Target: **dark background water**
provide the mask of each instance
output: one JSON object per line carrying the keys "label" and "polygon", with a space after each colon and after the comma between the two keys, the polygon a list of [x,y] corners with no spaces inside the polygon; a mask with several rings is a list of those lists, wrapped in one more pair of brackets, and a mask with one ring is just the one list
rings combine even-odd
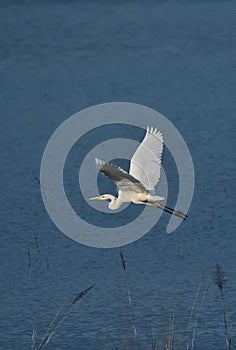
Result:
{"label": "dark background water", "polygon": [[[59,1],[30,3],[26,1],[1,1],[0,57],[1,155],[1,295],[1,328],[0,349],[30,349],[33,320],[38,319],[38,340],[41,338],[53,316],[65,301],[92,284],[97,285],[71,314],[52,339],[47,349],[113,349],[112,337],[120,349],[135,349],[132,330],[132,322],[122,268],[119,257],[119,249],[100,250],[83,246],[70,240],[53,225],[42,203],[39,187],[32,174],[38,174],[44,148],[53,131],[69,116],[86,107],[104,102],[119,101],[135,102],[156,109],[170,119],[179,130],[186,141],[192,154],[196,175],[196,188],[188,219],[171,236],[165,233],[168,216],[164,214],[154,229],[137,242],[122,248],[127,262],[127,275],[131,291],[138,332],[142,349],[150,349],[152,336],[157,336],[159,348],[163,349],[168,335],[169,321],[174,308],[174,349],[186,349],[189,314],[199,283],[204,276],[191,327],[192,331],[204,291],[207,287],[196,330],[195,349],[224,350],[224,331],[219,292],[214,283],[213,271],[216,263],[221,264],[228,278],[225,288],[225,300],[229,324],[235,343],[236,277],[235,259],[236,247],[235,222],[235,58],[235,21],[236,7],[234,1],[151,1],[132,1]],[[168,200],[171,205],[176,198],[173,190]]]}

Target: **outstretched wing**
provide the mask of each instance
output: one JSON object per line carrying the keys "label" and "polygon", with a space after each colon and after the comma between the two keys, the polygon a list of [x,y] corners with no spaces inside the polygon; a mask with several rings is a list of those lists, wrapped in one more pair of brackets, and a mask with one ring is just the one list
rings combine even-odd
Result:
{"label": "outstretched wing", "polygon": [[147,192],[144,186],[138,180],[121,168],[114,165],[110,163],[103,161],[99,159],[95,158],[96,165],[100,172],[104,174],[111,180],[115,183],[119,190],[124,191],[129,191],[142,192],[146,193]]}
{"label": "outstretched wing", "polygon": [[150,129],[148,126],[146,134],[142,142],[137,149],[132,158],[130,164],[130,169],[129,174],[131,175],[142,183],[144,187],[150,191],[154,189],[160,178],[161,164],[161,158],[163,150],[163,137],[161,132],[156,129],[152,127]]}

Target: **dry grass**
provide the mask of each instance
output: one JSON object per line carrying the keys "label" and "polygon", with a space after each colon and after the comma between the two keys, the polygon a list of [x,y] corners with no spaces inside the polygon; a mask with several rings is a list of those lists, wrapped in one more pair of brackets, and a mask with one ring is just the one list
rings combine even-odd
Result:
{"label": "dry grass", "polygon": [[228,330],[228,326],[226,310],[225,305],[224,291],[224,287],[226,283],[227,280],[225,276],[225,272],[223,271],[221,266],[218,264],[216,265],[215,274],[215,283],[218,287],[220,291],[220,295],[222,308],[223,317],[224,321],[225,335],[226,346],[226,350],[230,350],[231,342],[231,337]]}
{"label": "dry grass", "polygon": [[45,349],[52,338],[56,331],[69,315],[76,306],[80,303],[81,299],[85,297],[89,291],[91,291],[94,287],[95,286],[90,286],[90,287],[78,293],[71,302],[67,305],[63,305],[58,311],[50,323],[48,327],[46,332],[43,337],[42,340],[38,346],[36,344],[36,335],[37,325],[35,321],[33,329],[32,334],[32,345],[31,349],[34,350],[41,350]]}
{"label": "dry grass", "polygon": [[138,338],[138,334],[136,324],[134,313],[133,305],[132,303],[131,294],[128,282],[126,271],[126,262],[123,255],[121,251],[120,250],[120,255],[121,261],[123,268],[125,277],[125,281],[127,290],[128,299],[130,307],[132,318],[132,323],[134,334],[134,335],[138,350],[140,350],[140,346]]}
{"label": "dry grass", "polygon": [[[90,287],[77,294],[73,300],[60,308],[50,323],[39,345],[36,344],[37,328],[37,322],[34,323],[32,334],[32,350],[42,350],[46,348],[55,333],[79,302],[86,296],[88,292],[92,290],[94,286],[90,286]],[[197,326],[198,322],[204,303],[208,289],[207,286],[206,274],[202,277],[194,297],[187,326],[187,337],[186,350],[194,350]],[[224,287],[226,283],[226,278],[221,266],[217,264],[215,270],[215,283],[219,289],[224,323],[225,335],[226,350],[230,350],[231,347],[236,348],[232,342],[229,330],[225,304]],[[131,292],[128,280],[126,261],[122,252],[120,250],[120,259],[124,273],[124,276],[128,299],[131,314],[133,333],[137,350],[141,350],[139,338],[132,299]],[[157,338],[153,337],[150,345],[150,349],[155,350],[175,350],[174,343],[174,326],[175,320],[174,308],[169,317],[169,327],[167,339],[164,349],[158,348]],[[115,350],[119,350],[119,348],[112,338],[111,335],[109,338]]]}

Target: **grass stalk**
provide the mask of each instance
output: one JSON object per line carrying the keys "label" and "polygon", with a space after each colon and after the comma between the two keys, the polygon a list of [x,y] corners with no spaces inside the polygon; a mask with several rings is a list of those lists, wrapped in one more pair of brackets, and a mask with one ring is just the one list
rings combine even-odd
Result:
{"label": "grass stalk", "polygon": [[28,267],[31,267],[31,253],[29,248],[27,248],[26,255],[27,253],[28,261]]}
{"label": "grass stalk", "polygon": [[196,292],[195,295],[192,305],[190,313],[188,322],[187,337],[187,348],[185,349],[189,350],[190,344],[190,330],[194,313],[196,306],[199,295],[202,288],[203,278],[204,277],[203,275],[199,284]]}
{"label": "grass stalk", "polygon": [[194,312],[198,297],[201,289],[201,285],[202,283],[200,282],[196,292],[195,295],[192,305],[191,309],[188,323],[187,336],[187,348],[185,349],[189,350],[189,345],[190,333],[190,329],[191,325]]}
{"label": "grass stalk", "polygon": [[222,267],[218,264],[216,264],[216,268],[215,273],[216,278],[215,283],[218,287],[220,291],[220,294],[222,309],[224,321],[225,335],[226,339],[226,350],[230,350],[231,339],[228,331],[228,327],[226,311],[225,305],[224,292],[223,287],[224,287],[226,282],[225,273],[222,269]]}
{"label": "grass stalk", "polygon": [[114,347],[115,350],[119,350],[119,349],[114,340],[110,335],[109,338],[111,342]]}
{"label": "grass stalk", "polygon": [[34,349],[32,346],[32,350],[41,350],[45,349],[48,344],[58,328],[62,324],[72,311],[78,304],[81,300],[94,286],[90,286],[90,287],[77,294],[73,300],[66,307],[65,303],[57,312],[50,323],[48,327],[38,348],[36,348],[35,343],[35,338],[36,330],[34,325],[32,336],[32,344],[34,338]]}
{"label": "grass stalk", "polygon": [[206,296],[208,288],[207,290],[207,285],[206,283],[204,290],[201,300],[198,310],[195,321],[192,337],[191,350],[194,350],[195,337],[198,321],[201,312]]}
{"label": "grass stalk", "polygon": [[151,348],[153,350],[157,350],[158,349],[157,344],[157,338],[155,337],[156,338],[152,337],[152,341]]}
{"label": "grass stalk", "polygon": [[173,308],[172,312],[169,317],[169,329],[167,342],[165,348],[165,350],[172,350],[174,349],[173,344],[174,325],[174,310]]}
{"label": "grass stalk", "polygon": [[40,255],[40,251],[39,242],[35,231],[33,231],[34,239],[36,248],[39,255]]}
{"label": "grass stalk", "polygon": [[34,171],[32,171],[32,175],[34,179],[38,184],[39,186],[40,184],[40,177],[39,179],[38,175],[36,175]]}
{"label": "grass stalk", "polygon": [[124,258],[123,254],[120,250],[120,257],[122,265],[124,272],[126,287],[127,289],[128,299],[130,307],[132,319],[132,323],[134,335],[137,345],[138,350],[140,350],[140,344],[139,344],[137,328],[134,313],[132,301],[131,294],[128,282],[126,271],[126,262]]}
{"label": "grass stalk", "polygon": [[35,320],[32,332],[32,343],[31,350],[36,350],[36,338],[37,328],[37,324],[36,320]]}

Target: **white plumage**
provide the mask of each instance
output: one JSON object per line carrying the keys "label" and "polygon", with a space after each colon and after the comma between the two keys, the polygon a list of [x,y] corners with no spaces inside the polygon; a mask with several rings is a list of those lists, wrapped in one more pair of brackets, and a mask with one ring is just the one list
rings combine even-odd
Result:
{"label": "white plumage", "polygon": [[132,158],[130,164],[130,169],[129,173],[143,184],[145,188],[150,191],[154,190],[160,178],[161,168],[161,159],[163,151],[163,137],[161,132],[156,129],[148,127],[146,134],[142,142],[137,149]]}
{"label": "white plumage", "polygon": [[121,168],[109,163],[96,158],[96,165],[100,172],[104,174],[115,183],[118,189],[118,196],[117,198],[110,194],[106,194],[91,198],[91,200],[110,200],[108,205],[111,210],[117,210],[123,203],[130,202],[137,204],[142,204],[156,207],[175,215],[183,219],[186,219],[186,215],[179,211],[177,211],[158,202],[165,199],[164,198],[153,194],[155,187],[159,181],[161,172],[161,159],[163,151],[163,138],[162,133],[155,128],[151,127],[151,128],[148,127],[144,139],[135,152],[130,162],[130,169],[129,174]]}

